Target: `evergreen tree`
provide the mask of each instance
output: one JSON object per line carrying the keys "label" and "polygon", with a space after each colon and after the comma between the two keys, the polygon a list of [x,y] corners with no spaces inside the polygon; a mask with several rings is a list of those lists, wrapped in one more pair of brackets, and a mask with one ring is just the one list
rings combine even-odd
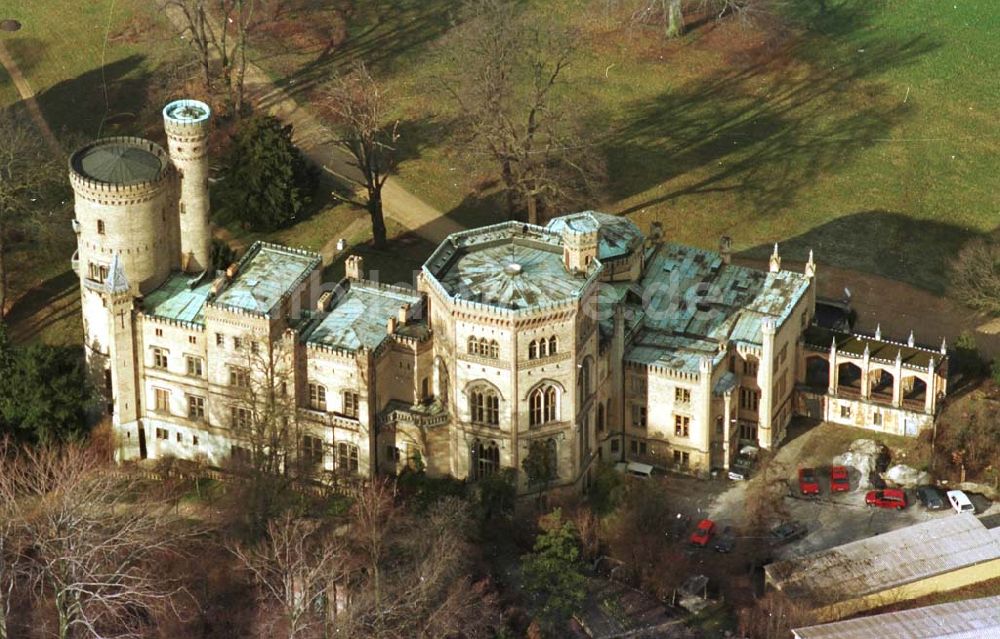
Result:
{"label": "evergreen tree", "polygon": [[283,124],[274,116],[255,116],[242,124],[233,138],[233,143],[217,194],[219,201],[218,208],[225,219],[237,221],[253,231],[270,231],[292,224],[311,201],[318,182],[318,175],[292,141],[292,126]]}
{"label": "evergreen tree", "polygon": [[76,350],[39,344],[16,350],[9,341],[2,324],[0,324],[0,431],[21,441],[46,443],[76,439],[86,434],[87,424],[86,410],[91,400],[91,390],[87,380],[84,364]]}
{"label": "evergreen tree", "polygon": [[576,531],[571,521],[563,521],[560,509],[556,509],[541,521],[543,532],[536,539],[532,553],[522,557],[522,563],[525,589],[533,595],[538,607],[539,622],[548,635],[561,636],[560,630],[572,614],[580,609],[586,596],[586,582],[579,565],[580,552]]}

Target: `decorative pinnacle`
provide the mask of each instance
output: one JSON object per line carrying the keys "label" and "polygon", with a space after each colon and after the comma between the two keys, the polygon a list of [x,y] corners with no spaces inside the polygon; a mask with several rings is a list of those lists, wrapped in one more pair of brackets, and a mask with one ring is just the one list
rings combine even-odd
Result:
{"label": "decorative pinnacle", "polygon": [[865,349],[863,355],[866,360],[870,357],[870,351],[868,342],[866,342],[865,345]]}
{"label": "decorative pinnacle", "polygon": [[896,362],[897,366],[901,365],[902,359],[901,351],[899,348],[897,351]]}
{"label": "decorative pinnacle", "polygon": [[942,340],[941,347],[940,351],[942,355],[946,355],[947,353],[947,347],[946,340],[944,337]]}
{"label": "decorative pinnacle", "polygon": [[881,332],[880,323],[878,323],[876,328],[875,335],[875,340],[880,341],[881,341],[882,337],[881,336]]}
{"label": "decorative pinnacle", "polygon": [[777,257],[779,256],[779,246],[777,242],[774,245],[773,252],[772,256]]}
{"label": "decorative pinnacle", "polygon": [[913,330],[911,330],[908,339],[907,343],[909,347],[914,347],[915,345],[915,338]]}
{"label": "decorative pinnacle", "polygon": [[837,344],[835,335],[832,339],[831,348],[831,352],[835,352],[837,349]]}

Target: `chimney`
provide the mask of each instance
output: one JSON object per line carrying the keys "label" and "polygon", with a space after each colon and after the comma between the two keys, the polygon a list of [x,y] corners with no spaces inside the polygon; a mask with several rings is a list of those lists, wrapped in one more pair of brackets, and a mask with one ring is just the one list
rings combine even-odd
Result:
{"label": "chimney", "polygon": [[320,313],[324,313],[328,310],[329,304],[333,296],[332,291],[327,291],[322,293],[318,299],[316,305],[316,310]]}
{"label": "chimney", "polygon": [[358,280],[363,279],[364,267],[364,261],[361,256],[351,255],[346,258],[345,263],[345,276],[349,279]]}
{"label": "chimney", "polygon": [[397,326],[397,317],[389,317],[387,321],[387,326],[386,330],[388,335],[391,335],[395,333]]}
{"label": "chimney", "polygon": [[238,272],[238,267],[237,263],[231,263],[227,268],[225,272],[227,280],[232,280]]}
{"label": "chimney", "polygon": [[731,264],[731,256],[732,240],[730,236],[724,235],[719,238],[719,252],[722,259],[723,263],[727,265]]}
{"label": "chimney", "polygon": [[410,307],[410,303],[405,303],[399,307],[398,312],[398,325],[405,325],[407,324]]}

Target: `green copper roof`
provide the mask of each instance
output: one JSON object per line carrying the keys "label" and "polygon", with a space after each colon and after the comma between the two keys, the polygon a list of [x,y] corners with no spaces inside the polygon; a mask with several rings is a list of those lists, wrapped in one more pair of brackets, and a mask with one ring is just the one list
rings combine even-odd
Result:
{"label": "green copper roof", "polygon": [[635,224],[626,217],[607,214],[594,211],[586,211],[556,218],[550,221],[545,228],[549,230],[561,234],[565,228],[578,232],[587,232],[598,231],[599,242],[598,249],[598,259],[603,260],[626,256],[643,245],[644,236]]}
{"label": "green copper roof", "polygon": [[515,223],[505,223],[455,234],[449,237],[427,261],[425,267],[450,296],[457,298],[513,310],[568,302],[578,297],[582,292],[590,274],[571,273],[564,267],[561,236],[540,227]]}
{"label": "green copper roof", "polygon": [[97,181],[117,185],[129,185],[152,181],[159,178],[165,166],[162,157],[152,151],[148,146],[122,138],[112,138],[105,142],[100,142],[80,150],[73,158],[73,168],[84,177]]}
{"label": "green copper roof", "polygon": [[259,313],[269,313],[285,295],[295,289],[307,275],[321,264],[321,258],[318,254],[261,242],[256,242],[239,263],[237,273],[233,281],[213,300],[213,304]]}
{"label": "green copper roof", "polygon": [[177,321],[187,322],[204,325],[204,306],[211,289],[212,279],[207,277],[199,284],[192,285],[196,280],[191,275],[182,273],[175,273],[161,286],[144,297],[143,304],[143,312],[147,315]]}
{"label": "green copper roof", "polygon": [[779,328],[808,289],[811,280],[803,274],[787,271],[771,273],[736,265],[726,265],[718,253],[676,244],[663,244],[648,260],[642,280],[625,299],[635,315],[641,315],[643,327],[626,354],[626,359],[637,363],[661,365],[693,373],[697,371],[702,355],[718,360],[719,345],[727,341],[758,345],[762,344],[762,321],[770,317]]}
{"label": "green copper roof", "polygon": [[420,301],[419,295],[394,287],[388,287],[348,280],[341,284],[342,289],[329,312],[310,330],[306,330],[305,342],[351,351],[365,347],[374,350],[387,336],[387,325],[389,317],[396,317],[399,309],[404,304],[417,305]]}

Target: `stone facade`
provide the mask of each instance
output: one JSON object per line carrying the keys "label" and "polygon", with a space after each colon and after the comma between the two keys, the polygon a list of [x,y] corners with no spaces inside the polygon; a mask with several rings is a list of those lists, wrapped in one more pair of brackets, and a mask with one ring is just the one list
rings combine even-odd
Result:
{"label": "stone facade", "polygon": [[[217,274],[208,268],[207,106],[181,100],[164,108],[169,154],[151,142],[134,139],[102,140],[82,148],[71,161],[71,180],[75,189],[83,308],[89,354],[105,365],[122,459],[174,456],[220,465],[251,452],[253,427],[270,419],[292,420],[299,468],[366,476],[420,466],[433,474],[476,480],[505,468],[517,468],[519,492],[545,487],[583,488],[597,463],[634,460],[701,475],[727,467],[743,444],[778,447],[793,414],[808,413],[819,396],[824,417],[835,421],[847,385],[814,390],[807,370],[814,362],[815,265],[811,258],[803,274],[782,269],[777,247],[766,272],[732,264],[729,239],[724,237],[718,253],[667,243],[655,225],[647,237],[626,218],[590,212],[567,215],[542,226],[506,223],[453,234],[426,260],[415,291],[366,280],[363,259],[348,257],[343,281],[323,285],[318,254],[257,242],[238,263]],[[851,358],[852,335],[839,335],[843,349],[824,355],[831,370]],[[883,424],[898,424],[912,403],[900,389]],[[864,355],[859,368],[868,377],[887,367],[882,350]],[[942,357],[915,373],[942,391]],[[901,354],[895,370],[924,362]],[[872,402],[884,388],[876,392],[851,401]],[[934,402],[921,413],[933,420]]]}

